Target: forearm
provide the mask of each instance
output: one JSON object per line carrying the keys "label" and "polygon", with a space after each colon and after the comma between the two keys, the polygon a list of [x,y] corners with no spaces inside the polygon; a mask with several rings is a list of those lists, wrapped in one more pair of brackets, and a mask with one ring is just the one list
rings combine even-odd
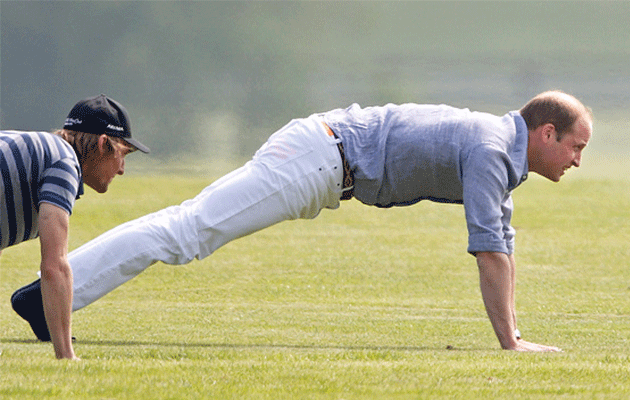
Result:
{"label": "forearm", "polygon": [[57,358],[75,358],[74,352],[71,339],[71,318],[72,296],[72,273],[69,265],[66,260],[61,260],[55,265],[42,265],[42,275],[41,279],[42,295],[45,316]]}
{"label": "forearm", "polygon": [[72,272],[67,257],[68,213],[56,206],[46,203],[41,203],[39,213],[39,219],[41,250],[41,275],[42,297],[45,317],[54,347],[57,358],[76,358],[71,341],[71,314],[73,291]]}
{"label": "forearm", "polygon": [[517,346],[517,342],[514,332],[516,328],[515,303],[514,297],[515,285],[514,281],[515,275],[515,267],[514,258],[502,253],[483,252],[477,254],[477,259],[480,275],[480,286],[485,307],[493,328],[502,348],[507,349],[515,349]]}
{"label": "forearm", "polygon": [[515,259],[513,254],[508,256],[508,260],[510,265],[510,278],[511,282],[510,295],[511,293],[510,303],[512,318],[513,323],[515,331],[518,329],[516,314],[515,300],[516,284],[516,264]]}

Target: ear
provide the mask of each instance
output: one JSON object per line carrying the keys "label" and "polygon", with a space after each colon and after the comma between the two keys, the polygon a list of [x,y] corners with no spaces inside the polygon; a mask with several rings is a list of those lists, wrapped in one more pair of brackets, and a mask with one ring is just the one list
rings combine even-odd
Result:
{"label": "ear", "polygon": [[544,143],[547,143],[550,139],[556,140],[556,136],[557,134],[556,129],[554,125],[550,123],[546,123],[538,128],[539,129],[541,134],[541,138]]}
{"label": "ear", "polygon": [[98,150],[101,155],[106,154],[107,152],[108,143],[109,139],[107,135],[103,134],[99,136],[98,141]]}

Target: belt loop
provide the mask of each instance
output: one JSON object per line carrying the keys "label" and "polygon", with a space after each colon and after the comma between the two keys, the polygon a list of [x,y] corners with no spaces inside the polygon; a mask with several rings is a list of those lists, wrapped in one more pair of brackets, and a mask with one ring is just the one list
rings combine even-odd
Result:
{"label": "belt loop", "polygon": [[354,176],[346,159],[342,141],[341,140],[324,121],[321,121],[328,135],[335,139],[341,158],[343,167],[343,183],[342,191],[341,200],[348,200],[353,197],[354,187]]}

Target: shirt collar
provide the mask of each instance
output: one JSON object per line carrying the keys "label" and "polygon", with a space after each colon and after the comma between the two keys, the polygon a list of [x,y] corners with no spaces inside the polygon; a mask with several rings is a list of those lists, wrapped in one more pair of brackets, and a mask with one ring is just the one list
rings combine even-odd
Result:
{"label": "shirt collar", "polygon": [[510,157],[513,163],[514,168],[516,172],[520,177],[516,186],[519,185],[527,179],[528,175],[528,165],[527,152],[529,136],[529,132],[525,121],[518,111],[512,111],[508,114],[513,118],[515,124],[516,132],[514,145],[510,153]]}
{"label": "shirt collar", "polygon": [[80,176],[79,181],[78,189],[77,190],[77,194],[75,199],[79,199],[84,193],[84,186],[82,176]]}

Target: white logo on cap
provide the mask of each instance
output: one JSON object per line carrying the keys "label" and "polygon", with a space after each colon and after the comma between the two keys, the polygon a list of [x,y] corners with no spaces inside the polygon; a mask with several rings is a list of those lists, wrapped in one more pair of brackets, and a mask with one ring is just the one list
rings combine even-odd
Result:
{"label": "white logo on cap", "polygon": [[65,122],[66,125],[82,124],[83,121],[78,119],[71,118],[67,118]]}
{"label": "white logo on cap", "polygon": [[115,126],[111,124],[110,124],[106,127],[109,129],[115,130],[120,132],[124,131],[124,128],[117,126]]}

